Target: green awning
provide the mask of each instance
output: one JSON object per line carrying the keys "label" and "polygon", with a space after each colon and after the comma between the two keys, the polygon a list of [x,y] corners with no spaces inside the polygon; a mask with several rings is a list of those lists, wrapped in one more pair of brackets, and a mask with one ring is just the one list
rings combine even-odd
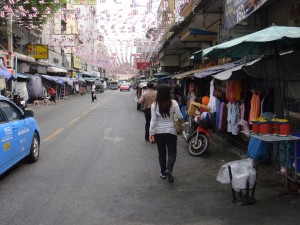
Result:
{"label": "green awning", "polygon": [[300,27],[293,27],[277,26],[273,25],[267,28],[239,38],[234,39],[212,47],[205,49],[201,52],[203,57],[214,59],[225,58],[223,57],[238,58],[243,57],[248,55],[257,56],[267,54],[271,54],[276,52],[285,51],[289,49],[300,49]]}

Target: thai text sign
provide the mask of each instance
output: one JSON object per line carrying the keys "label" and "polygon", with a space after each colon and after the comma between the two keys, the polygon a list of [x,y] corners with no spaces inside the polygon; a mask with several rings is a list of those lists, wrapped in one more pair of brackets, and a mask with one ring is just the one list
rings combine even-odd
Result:
{"label": "thai text sign", "polygon": [[55,35],[52,35],[50,41],[50,46],[59,47],[72,47],[76,46],[77,42],[77,38],[76,40],[75,35],[64,35],[59,34]]}
{"label": "thai text sign", "polygon": [[136,62],[137,68],[137,70],[145,70],[149,67],[151,66],[151,62],[147,62],[145,61],[143,62]]}
{"label": "thai text sign", "polygon": [[224,21],[224,25],[225,29],[229,29],[238,23],[246,18],[254,12],[266,2],[269,0],[226,0],[225,3],[225,11],[224,15],[225,15]]}
{"label": "thai text sign", "polygon": [[48,45],[28,45],[27,48],[28,51],[31,56],[36,59],[48,59]]}

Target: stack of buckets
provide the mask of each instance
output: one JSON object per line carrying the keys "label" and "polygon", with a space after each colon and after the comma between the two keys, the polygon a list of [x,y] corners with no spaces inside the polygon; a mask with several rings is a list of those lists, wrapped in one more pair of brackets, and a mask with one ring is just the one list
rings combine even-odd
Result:
{"label": "stack of buckets", "polygon": [[252,131],[254,134],[263,135],[269,135],[269,134],[281,136],[289,136],[291,133],[291,126],[288,120],[282,119],[277,119],[275,118],[270,121],[266,120],[265,118],[259,117],[259,118],[252,120]]}

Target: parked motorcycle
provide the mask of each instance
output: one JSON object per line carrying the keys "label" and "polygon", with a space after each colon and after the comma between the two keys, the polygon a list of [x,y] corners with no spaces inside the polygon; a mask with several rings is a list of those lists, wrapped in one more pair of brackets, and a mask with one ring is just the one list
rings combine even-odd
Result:
{"label": "parked motorcycle", "polygon": [[205,153],[208,149],[210,145],[210,139],[211,135],[208,129],[210,126],[210,122],[208,117],[209,113],[205,112],[200,115],[194,116],[189,116],[188,121],[188,126],[186,126],[186,130],[184,131],[183,132],[183,137],[188,144],[188,152],[193,156],[200,156]]}
{"label": "parked motorcycle", "polygon": [[19,93],[14,93],[13,100],[14,103],[25,112],[25,108],[28,106],[25,104],[25,100],[22,98],[21,98]]}

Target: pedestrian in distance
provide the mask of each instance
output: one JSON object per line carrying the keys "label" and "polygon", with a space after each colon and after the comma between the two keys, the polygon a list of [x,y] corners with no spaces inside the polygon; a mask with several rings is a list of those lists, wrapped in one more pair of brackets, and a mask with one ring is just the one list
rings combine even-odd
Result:
{"label": "pedestrian in distance", "polygon": [[92,101],[93,103],[95,99],[97,101],[96,93],[96,89],[95,82],[93,82],[91,88],[91,95]]}
{"label": "pedestrian in distance", "polygon": [[52,102],[53,101],[56,105],[56,92],[54,88],[53,87],[49,87],[50,100],[49,98],[50,102]]}
{"label": "pedestrian in distance", "polygon": [[174,178],[172,174],[174,165],[176,160],[177,152],[177,131],[175,126],[174,117],[175,113],[180,120],[183,118],[178,105],[177,101],[171,98],[171,91],[170,87],[166,84],[162,84],[157,87],[157,95],[156,100],[151,106],[151,119],[149,132],[150,134],[149,139],[151,143],[155,141],[157,145],[159,162],[161,171],[160,176],[163,180],[167,177],[169,182],[172,183],[174,182]]}
{"label": "pedestrian in distance", "polygon": [[155,101],[157,93],[156,89],[155,91],[154,88],[154,83],[152,82],[148,82],[147,84],[147,88],[146,92],[142,94],[138,102],[139,102],[139,104],[143,105],[145,118],[146,122],[145,123],[145,140],[148,141],[149,141],[149,130],[151,118],[151,104]]}

